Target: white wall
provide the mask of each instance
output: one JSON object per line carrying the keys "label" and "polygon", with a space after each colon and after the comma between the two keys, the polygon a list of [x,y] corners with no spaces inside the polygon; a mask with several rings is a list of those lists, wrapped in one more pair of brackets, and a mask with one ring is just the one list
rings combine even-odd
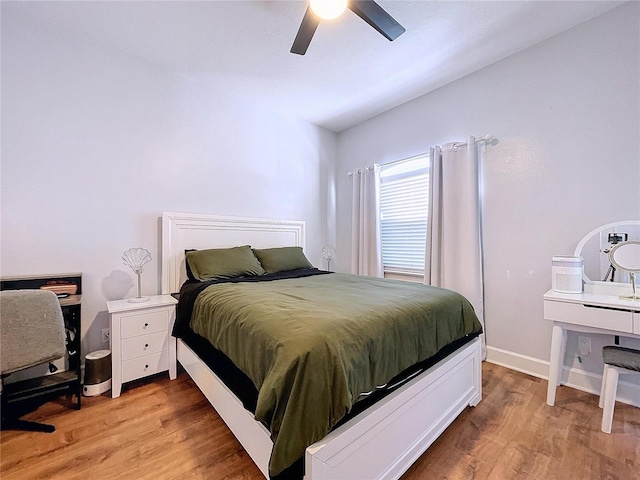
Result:
{"label": "white wall", "polygon": [[312,263],[321,266],[321,246],[329,242],[327,222],[333,222],[328,193],[332,178],[337,135],[308,124],[287,120],[241,98],[234,98],[126,54],[78,42],[3,14],[2,27],[1,274],[5,276],[71,272],[83,272],[83,352],[101,349],[100,330],[109,324],[104,301],[135,296],[134,275],[119,259],[126,249],[140,246],[150,250],[153,258],[142,275],[143,294],[160,293],[160,216],[167,211],[306,220],[307,253]]}
{"label": "white wall", "polygon": [[[550,348],[551,325],[543,319],[542,294],[551,287],[551,256],[571,253],[582,236],[599,225],[618,220],[640,218],[640,66],[639,3],[633,1],[597,18],[339,134],[337,175],[338,267],[347,272],[350,264],[350,184],[347,172],[357,166],[388,162],[428,151],[429,146],[464,140],[469,135],[494,134],[499,144],[488,147],[482,165],[484,172],[484,219],[486,298],[485,310],[487,343],[496,352],[507,350],[513,361],[520,357],[545,375]],[[577,354],[577,339],[570,335],[566,363],[601,375],[601,345],[613,342],[612,337],[593,339],[593,352],[581,365],[571,358]]]}

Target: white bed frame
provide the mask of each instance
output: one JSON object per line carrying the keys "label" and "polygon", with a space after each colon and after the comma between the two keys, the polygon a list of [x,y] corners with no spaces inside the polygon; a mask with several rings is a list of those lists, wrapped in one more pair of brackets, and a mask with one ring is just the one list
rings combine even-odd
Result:
{"label": "white bed frame", "polygon": [[[476,406],[482,397],[481,362],[481,341],[477,338],[343,425],[330,433],[326,437],[307,448],[305,458],[305,480],[347,480],[398,479],[438,437],[468,405]],[[304,222],[174,213],[164,213],[162,220],[162,293],[176,293],[186,278],[184,249],[221,248],[248,244],[258,248],[285,246],[305,246]],[[176,358],[192,378],[240,442],[266,478],[272,445],[268,430],[260,423],[254,420],[253,416],[224,384],[186,344],[177,338],[177,346],[170,351],[176,352],[170,360],[170,377],[176,377]]]}

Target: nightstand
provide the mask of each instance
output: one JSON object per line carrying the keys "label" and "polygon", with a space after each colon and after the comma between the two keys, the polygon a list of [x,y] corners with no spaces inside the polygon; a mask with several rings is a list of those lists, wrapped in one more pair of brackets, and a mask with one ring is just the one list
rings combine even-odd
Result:
{"label": "nightstand", "polygon": [[171,379],[176,379],[176,339],[170,335],[175,319],[175,307],[177,300],[170,295],[149,296],[149,301],[140,303],[131,303],[126,300],[108,301],[107,306],[110,317],[110,344],[112,360],[112,399],[120,396],[122,384],[134,380],[150,375],[168,370]]}

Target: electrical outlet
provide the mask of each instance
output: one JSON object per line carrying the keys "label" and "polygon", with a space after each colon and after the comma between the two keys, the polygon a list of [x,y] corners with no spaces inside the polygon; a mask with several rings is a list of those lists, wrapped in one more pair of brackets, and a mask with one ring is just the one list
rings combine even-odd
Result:
{"label": "electrical outlet", "polygon": [[102,338],[102,343],[105,344],[109,344],[110,336],[110,329],[108,328],[106,328],[101,330]]}
{"label": "electrical outlet", "polygon": [[591,338],[587,336],[578,336],[578,349],[581,355],[584,356],[588,355],[591,351]]}

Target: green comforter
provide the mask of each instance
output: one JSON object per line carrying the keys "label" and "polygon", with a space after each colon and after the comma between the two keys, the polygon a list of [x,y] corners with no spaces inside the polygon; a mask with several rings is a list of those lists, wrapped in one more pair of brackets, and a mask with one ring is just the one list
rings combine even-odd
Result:
{"label": "green comforter", "polygon": [[309,277],[254,283],[225,283],[208,286],[195,301],[191,324],[192,329],[229,357],[254,383],[259,392],[255,417],[269,428],[274,444],[269,469],[271,476],[276,475],[302,456],[306,447],[324,437],[336,423],[346,415],[361,393],[372,391],[408,367],[432,356],[448,344],[467,335],[481,331],[481,326],[468,301],[459,294],[445,289],[398,281],[337,273]]}

